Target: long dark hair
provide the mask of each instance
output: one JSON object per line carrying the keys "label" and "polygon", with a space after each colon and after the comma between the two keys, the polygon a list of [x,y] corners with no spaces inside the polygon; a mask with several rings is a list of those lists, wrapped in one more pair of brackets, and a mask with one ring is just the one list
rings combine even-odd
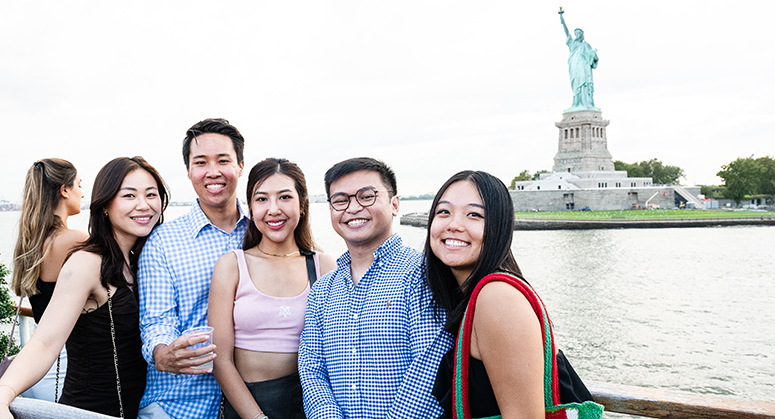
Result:
{"label": "long dark hair", "polygon": [[[457,333],[461,321],[474,288],[484,276],[497,271],[508,272],[521,278],[522,273],[511,251],[514,218],[513,205],[509,192],[503,182],[486,172],[480,171],[461,171],[445,182],[434,198],[429,215],[428,226],[425,247],[425,255],[428,284],[432,292],[436,308],[444,310],[447,314],[445,329],[451,333]],[[471,181],[477,189],[484,206],[484,231],[480,255],[469,277],[459,287],[449,266],[445,265],[433,252],[430,243],[430,228],[433,222],[438,204],[442,196],[451,185],[461,181]]]}
{"label": "long dark hair", "polygon": [[300,217],[299,222],[294,231],[294,237],[296,244],[301,251],[312,252],[315,246],[312,236],[309,220],[309,198],[304,174],[296,164],[282,158],[268,158],[254,165],[248,176],[247,199],[251,221],[248,225],[243,244],[243,249],[247,250],[256,246],[261,242],[263,236],[253,221],[252,206],[253,194],[256,187],[261,184],[268,178],[277,173],[285,175],[292,179],[299,197],[300,211]]}
{"label": "long dark hair", "polygon": [[[116,158],[105,165],[99,172],[95,178],[90,206],[89,237],[83,244],[76,247],[71,254],[81,250],[100,255],[102,259],[100,276],[101,284],[106,287],[110,284],[117,287],[127,285],[123,272],[127,262],[115,238],[112,224],[109,218],[104,215],[106,209],[116,197],[126,176],[136,170],[143,170],[149,173],[156,181],[159,195],[162,205],[160,216],[156,226],[163,222],[163,213],[168,203],[168,187],[155,168],[145,161],[142,157],[137,156],[132,158],[126,157]],[[148,237],[139,237],[130,252],[129,259],[129,265],[132,275],[136,278],[138,257]]]}

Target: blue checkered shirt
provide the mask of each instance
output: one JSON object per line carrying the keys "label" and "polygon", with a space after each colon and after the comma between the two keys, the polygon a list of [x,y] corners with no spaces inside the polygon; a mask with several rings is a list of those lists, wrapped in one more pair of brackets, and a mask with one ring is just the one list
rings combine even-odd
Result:
{"label": "blue checkered shirt", "polygon": [[443,331],[443,320],[436,319],[431,304],[431,294],[425,283],[422,254],[402,244],[400,237],[394,234],[374,252],[375,261],[355,287],[352,282],[349,252],[339,257],[337,269],[318,280],[309,295],[304,328],[299,349],[299,372],[302,384],[305,411],[308,418],[439,418],[444,413],[431,392],[441,357],[453,345],[450,335]]}
{"label": "blue checkered shirt", "polygon": [[207,313],[210,282],[215,263],[220,256],[230,251],[241,248],[249,219],[237,201],[240,219],[230,234],[213,225],[196,202],[189,213],[169,222],[165,222],[155,229],[144,246],[140,257],[138,276],[140,303],[140,323],[144,357],[148,363],[147,384],[140,408],[157,401],[171,418],[217,418],[221,393],[213,374],[191,375],[159,372],[154,366],[153,349],[160,344],[168,345],[180,336],[181,332],[192,327],[207,325]]}

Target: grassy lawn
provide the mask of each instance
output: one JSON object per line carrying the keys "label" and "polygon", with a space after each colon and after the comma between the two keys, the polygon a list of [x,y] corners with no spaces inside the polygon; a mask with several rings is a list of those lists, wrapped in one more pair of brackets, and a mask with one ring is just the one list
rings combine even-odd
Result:
{"label": "grassy lawn", "polygon": [[656,219],[699,218],[729,218],[752,217],[775,217],[775,212],[715,210],[698,211],[692,210],[668,209],[657,209],[655,210],[627,210],[593,211],[535,212],[521,212],[515,213],[515,218],[548,219],[586,219],[597,220],[620,219]]}

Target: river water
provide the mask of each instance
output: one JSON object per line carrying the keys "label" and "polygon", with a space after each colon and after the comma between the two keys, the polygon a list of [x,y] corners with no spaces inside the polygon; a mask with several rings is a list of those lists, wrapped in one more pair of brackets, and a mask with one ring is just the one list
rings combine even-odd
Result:
{"label": "river water", "polygon": [[[515,231],[512,249],[524,274],[545,301],[554,324],[557,342],[583,379],[630,385],[775,401],[775,226],[763,227],[741,227],[548,231]],[[311,204],[312,224],[316,241],[324,251],[338,255],[347,249],[330,225],[327,203]],[[19,212],[0,212],[0,258],[9,268],[17,227]],[[403,237],[405,244],[421,250],[425,239],[425,229],[400,225],[396,217],[393,229]],[[400,214],[428,210],[430,201],[402,201]],[[89,214],[83,213],[70,218],[70,228],[86,229]],[[165,217],[172,219],[188,211],[188,207],[169,207]]]}

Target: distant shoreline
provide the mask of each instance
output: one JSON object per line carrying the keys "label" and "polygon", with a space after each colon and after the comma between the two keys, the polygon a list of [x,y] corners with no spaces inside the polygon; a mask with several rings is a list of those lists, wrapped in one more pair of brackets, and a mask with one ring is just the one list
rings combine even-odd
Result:
{"label": "distant shoreline", "polygon": [[[603,220],[581,219],[536,219],[516,218],[514,222],[514,230],[577,230],[600,229],[647,228],[676,228],[699,227],[734,226],[746,225],[763,226],[775,225],[775,217],[769,216],[759,217],[695,218],[651,219],[609,219]],[[418,212],[402,216],[400,220],[401,225],[427,228],[428,212]]]}

